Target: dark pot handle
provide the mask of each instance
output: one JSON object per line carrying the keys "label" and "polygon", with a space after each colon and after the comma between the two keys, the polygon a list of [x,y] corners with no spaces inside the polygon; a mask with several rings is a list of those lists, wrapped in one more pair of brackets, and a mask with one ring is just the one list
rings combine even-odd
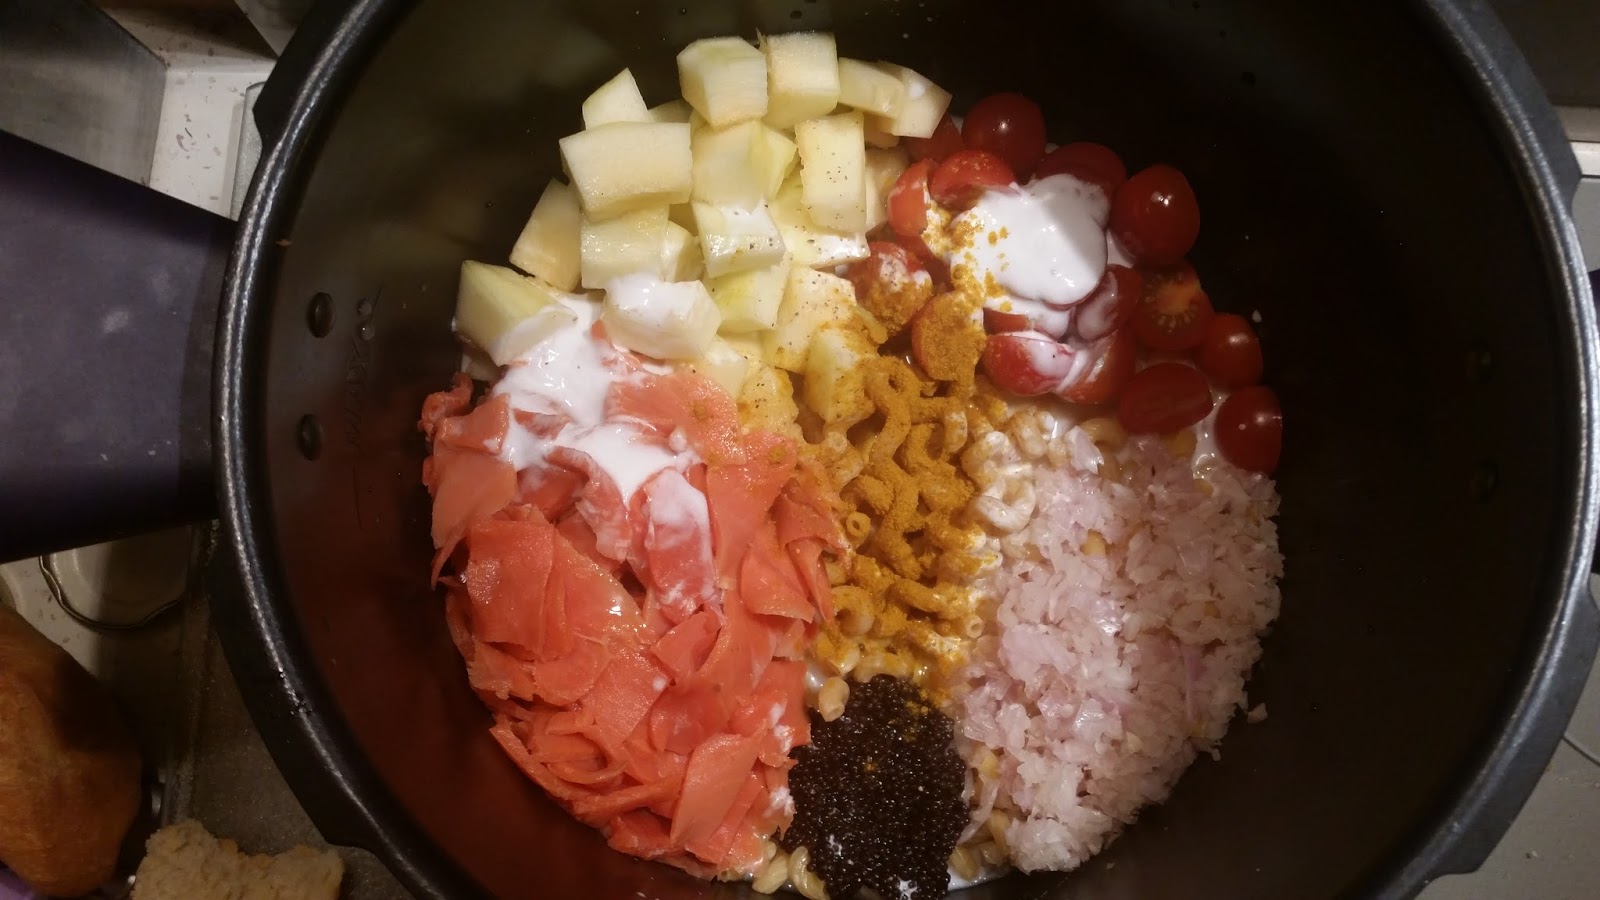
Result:
{"label": "dark pot handle", "polygon": [[229,220],[0,131],[0,353],[0,420],[6,432],[0,443],[0,562],[207,518],[215,511],[211,426],[211,360],[223,275],[235,227]]}
{"label": "dark pot handle", "polygon": [[[229,220],[0,131],[0,359],[0,538],[0,563],[208,518],[217,511],[212,428],[212,359],[224,274],[236,228]],[[354,0],[324,0],[314,5],[262,91],[256,110],[264,147],[271,148],[283,132],[290,105],[325,47],[336,41]]]}

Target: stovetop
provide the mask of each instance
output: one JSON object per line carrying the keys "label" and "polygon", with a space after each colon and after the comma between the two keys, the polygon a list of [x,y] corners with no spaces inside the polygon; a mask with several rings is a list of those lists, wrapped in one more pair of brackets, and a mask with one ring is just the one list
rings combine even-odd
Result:
{"label": "stovetop", "polygon": [[[213,535],[205,526],[0,566],[0,602],[9,602],[107,684],[128,713],[148,759],[158,761],[146,826],[190,816],[251,852],[280,852],[299,843],[322,845],[322,840],[276,770],[246,711],[210,626],[207,598],[192,573],[205,558]],[[298,4],[240,0],[240,8],[271,19],[256,32],[214,1],[110,9],[117,21],[159,57],[168,69],[148,181],[151,186],[219,214],[235,216],[260,150],[247,112],[289,27],[283,11]],[[1600,864],[1590,845],[1600,826],[1600,675],[1597,667],[1566,737],[1530,800],[1495,853],[1477,874],[1442,878],[1423,893],[1424,900],[1485,900],[1519,896],[1564,900],[1596,896]],[[1562,112],[1587,177],[1575,201],[1586,257],[1600,269],[1600,96],[1577,96],[1595,108],[1568,106]],[[348,867],[344,896],[356,900],[383,900],[408,896],[377,859],[361,850],[338,848]],[[1528,19],[1511,22],[1528,41],[1559,47],[1559,31],[1525,9]],[[1573,102],[1571,59],[1559,52],[1539,73],[1566,91],[1556,99]],[[1572,59],[1592,60],[1595,41],[1581,41],[1586,55]],[[199,14],[174,8],[205,7]]]}

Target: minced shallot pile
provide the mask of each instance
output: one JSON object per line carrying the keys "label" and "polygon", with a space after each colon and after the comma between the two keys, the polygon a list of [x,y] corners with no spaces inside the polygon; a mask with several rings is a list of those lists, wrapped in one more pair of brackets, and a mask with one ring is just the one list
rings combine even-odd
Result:
{"label": "minced shallot pile", "polygon": [[[1101,478],[1102,450],[1076,427],[1066,434],[1066,464],[1034,467],[1038,509],[1027,527],[1003,541],[1004,563],[981,585],[998,606],[961,679],[956,700],[962,752],[971,765],[972,832],[1000,821],[1012,863],[1023,870],[1074,868],[1096,853],[1147,804],[1161,802],[1198,752],[1213,751],[1235,713],[1247,708],[1244,680],[1261,653],[1259,638],[1277,615],[1282,564],[1274,522],[1278,499],[1272,480],[1219,463],[1198,479],[1189,454],[1175,454],[1157,438],[1134,438],[1114,453],[1119,479]],[[1259,706],[1247,714],[1252,722],[1266,715]]]}

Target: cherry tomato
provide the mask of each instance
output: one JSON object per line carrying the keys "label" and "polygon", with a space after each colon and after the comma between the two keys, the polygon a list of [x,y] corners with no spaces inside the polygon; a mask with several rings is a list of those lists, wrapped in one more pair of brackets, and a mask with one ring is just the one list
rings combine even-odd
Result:
{"label": "cherry tomato", "polygon": [[1261,344],[1249,322],[1241,316],[1223,312],[1213,317],[1198,348],[1196,357],[1201,369],[1228,388],[1238,388],[1258,383],[1263,375],[1264,362]]}
{"label": "cherry tomato", "polygon": [[918,273],[927,273],[927,268],[910,250],[898,244],[882,241],[874,241],[869,244],[870,255],[865,259],[849,264],[844,276],[854,285],[857,303],[875,316],[891,334],[897,334],[935,293],[932,277],[917,278]]}
{"label": "cherry tomato", "polygon": [[988,187],[1001,187],[1015,183],[1016,178],[1011,168],[1001,157],[985,150],[963,150],[948,157],[933,171],[928,181],[929,191],[934,200],[952,210],[963,210],[974,204]]}
{"label": "cherry tomato", "polygon": [[865,294],[869,288],[887,279],[897,279],[903,275],[914,276],[917,272],[927,272],[925,265],[909,249],[891,242],[874,240],[868,244],[870,254],[867,258],[850,264],[844,275],[856,288],[858,297]]}
{"label": "cherry tomato", "polygon": [[1211,411],[1213,404],[1210,388],[1204,375],[1198,370],[1186,364],[1174,362],[1162,362],[1147,367],[1135,373],[1123,389],[1118,406],[1118,417],[1124,428],[1131,433],[1170,433],[1199,422]]}
{"label": "cherry tomato", "polygon": [[1185,262],[1169,269],[1146,273],[1143,294],[1130,319],[1134,335],[1141,345],[1154,350],[1173,352],[1189,350],[1199,345],[1204,338],[1214,313],[1210,300],[1202,288],[1194,269]]}
{"label": "cherry tomato", "polygon": [[1078,308],[1074,322],[1075,331],[1083,339],[1094,342],[1122,328],[1139,302],[1143,292],[1143,277],[1136,271],[1121,265],[1111,264],[1106,269],[1099,283]]}
{"label": "cherry tomato", "polygon": [[1281,453],[1283,425],[1281,409],[1275,393],[1268,387],[1258,385],[1239,389],[1224,400],[1215,420],[1215,438],[1223,456],[1237,467],[1270,475],[1277,467]]}
{"label": "cherry tomato", "polygon": [[1105,348],[1093,366],[1084,376],[1068,386],[1058,389],[1057,393],[1066,400],[1083,405],[1098,406],[1116,399],[1135,372],[1137,357],[1137,349],[1130,331],[1122,328],[1104,342]]}
{"label": "cherry tomato", "polygon": [[1118,188],[1112,198],[1110,214],[1110,229],[1139,265],[1146,266],[1167,266],[1179,262],[1194,245],[1200,229],[1199,209],[1193,190],[1181,172],[1169,165],[1154,165],[1135,174]]}
{"label": "cherry tomato", "polygon": [[946,114],[940,121],[932,135],[927,138],[905,138],[903,142],[912,159],[916,161],[928,159],[938,162],[953,154],[966,148],[960,130],[950,115]]}
{"label": "cherry tomato", "polygon": [[984,372],[999,390],[1020,396],[1035,396],[1053,391],[1070,374],[1073,367],[1076,351],[1039,332],[1025,331],[991,336],[986,342],[981,360]]}
{"label": "cherry tomato", "polygon": [[1103,145],[1091,142],[1075,142],[1057,148],[1045,156],[1034,170],[1035,180],[1058,174],[1070,174],[1086,182],[1098,185],[1105,191],[1107,198],[1113,197],[1118,189],[1127,179],[1126,165],[1114,151]]}
{"label": "cherry tomato", "polygon": [[998,334],[1012,332],[1028,331],[1033,327],[1030,318],[1021,314],[985,308],[983,312],[985,328],[989,334]]}
{"label": "cherry tomato", "polygon": [[890,190],[886,202],[889,224],[894,234],[921,256],[932,257],[922,236],[928,225],[928,213],[931,202],[928,187],[928,180],[936,165],[932,160],[925,160],[913,164],[904,171]]}
{"label": "cherry tomato", "polygon": [[1015,173],[1024,177],[1034,169],[1044,155],[1046,142],[1044,115],[1035,102],[1018,93],[998,93],[982,99],[969,110],[962,127],[962,135],[968,148],[986,150],[1004,159]]}

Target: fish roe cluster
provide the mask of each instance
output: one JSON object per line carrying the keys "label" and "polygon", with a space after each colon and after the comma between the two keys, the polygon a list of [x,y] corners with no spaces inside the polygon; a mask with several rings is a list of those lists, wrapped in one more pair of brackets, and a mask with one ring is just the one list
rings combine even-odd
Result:
{"label": "fish roe cluster", "polygon": [[829,723],[812,713],[812,743],[792,751],[797,763],[788,778],[797,813],[779,843],[790,852],[802,846],[808,849],[811,870],[823,880],[831,900],[851,900],[865,887],[886,900],[923,900],[943,897],[949,889],[948,861],[970,816],[963,795],[963,762],[953,746],[954,726],[914,684],[884,674],[854,688],[841,716]]}

